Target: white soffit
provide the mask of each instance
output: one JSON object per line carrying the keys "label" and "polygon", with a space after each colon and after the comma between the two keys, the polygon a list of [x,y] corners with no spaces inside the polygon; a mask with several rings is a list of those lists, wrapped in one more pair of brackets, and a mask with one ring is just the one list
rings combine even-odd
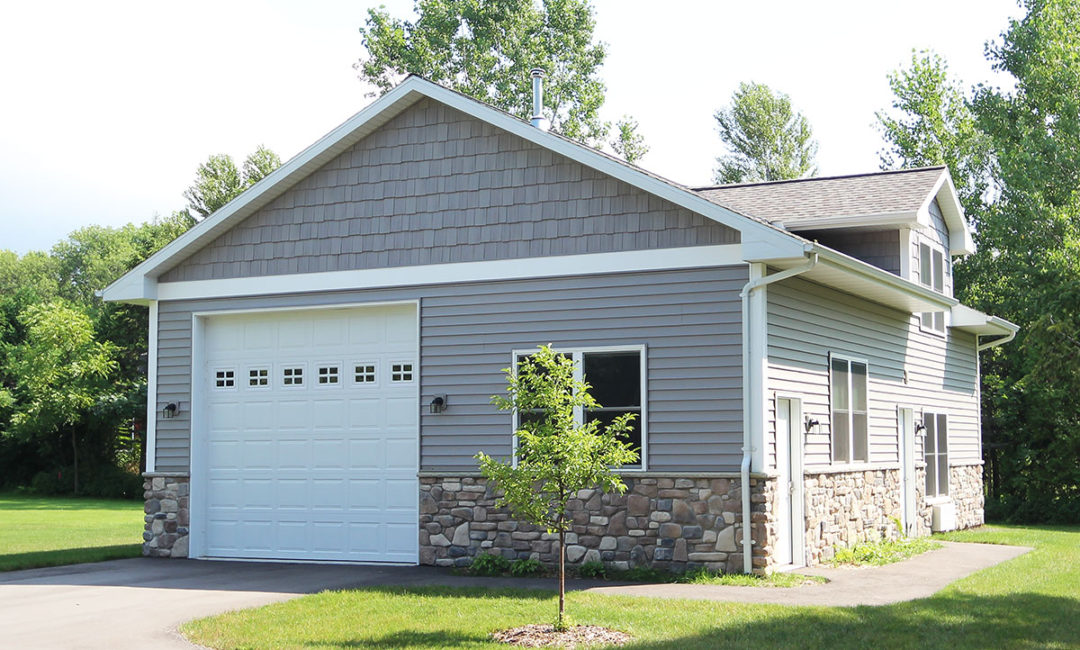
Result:
{"label": "white soffit", "polygon": [[952,307],[949,323],[951,327],[972,333],[981,336],[987,336],[1008,335],[1019,331],[1019,326],[999,317],[991,316],[964,305],[959,304]]}

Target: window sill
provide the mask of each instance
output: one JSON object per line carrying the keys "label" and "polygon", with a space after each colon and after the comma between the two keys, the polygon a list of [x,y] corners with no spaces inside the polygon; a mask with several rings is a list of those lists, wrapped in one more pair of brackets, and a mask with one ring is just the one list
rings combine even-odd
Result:
{"label": "window sill", "polygon": [[835,464],[816,466],[804,466],[804,475],[823,474],[852,473],[869,471],[892,470],[897,470],[901,469],[899,464],[895,463],[854,463],[850,464]]}
{"label": "window sill", "polygon": [[929,497],[924,500],[925,504],[929,506],[942,505],[947,504],[952,502],[951,497],[947,495],[941,496]]}

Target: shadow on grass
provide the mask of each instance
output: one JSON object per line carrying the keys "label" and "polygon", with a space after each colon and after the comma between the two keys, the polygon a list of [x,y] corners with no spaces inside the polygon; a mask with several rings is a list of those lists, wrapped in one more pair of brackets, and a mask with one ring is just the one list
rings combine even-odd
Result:
{"label": "shadow on grass", "polygon": [[0,572],[12,571],[108,560],[137,557],[141,556],[141,544],[125,544],[119,545],[38,551],[0,555]]}
{"label": "shadow on grass", "polygon": [[398,631],[373,639],[358,639],[329,644],[324,642],[305,644],[311,647],[356,648],[384,648],[405,649],[473,647],[490,640],[487,635],[462,633],[458,632],[422,632]]}
{"label": "shadow on grass", "polygon": [[0,511],[70,511],[113,509],[141,511],[142,499],[105,499],[94,497],[42,497],[37,495],[27,496],[12,493],[0,494]]}
{"label": "shadow on grass", "polygon": [[665,639],[661,641],[630,643],[625,649],[650,650],[677,647],[681,650],[728,647],[829,648],[907,648],[1074,647],[1080,637],[1080,600],[1029,593],[1004,596],[949,595],[883,607],[831,608],[793,608],[790,614],[776,616],[746,624],[718,626],[702,633]]}

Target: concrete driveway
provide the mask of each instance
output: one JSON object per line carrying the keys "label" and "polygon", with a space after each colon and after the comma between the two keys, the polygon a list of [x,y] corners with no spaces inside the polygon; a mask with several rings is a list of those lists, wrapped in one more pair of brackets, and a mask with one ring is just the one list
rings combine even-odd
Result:
{"label": "concrete driveway", "polygon": [[[328,589],[381,585],[413,586],[443,584],[447,585],[554,589],[553,579],[471,578],[428,567],[387,567],[144,559],[140,558],[0,574],[0,648],[84,648],[118,650],[129,648],[194,648],[180,637],[176,627],[187,620],[231,610],[262,605]],[[944,548],[890,566],[859,569],[816,568],[803,571],[831,578],[828,584],[788,589],[699,585],[629,585],[573,580],[567,586],[606,594],[808,605],[876,605],[929,596],[950,582],[1026,552],[1027,548],[973,544],[946,543]]]}

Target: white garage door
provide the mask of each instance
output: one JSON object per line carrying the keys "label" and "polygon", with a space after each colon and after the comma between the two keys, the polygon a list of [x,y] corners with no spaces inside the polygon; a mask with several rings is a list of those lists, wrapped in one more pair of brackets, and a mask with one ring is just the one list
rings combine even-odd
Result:
{"label": "white garage door", "polygon": [[201,429],[204,433],[201,503],[205,504],[202,555],[208,557],[416,563],[418,555],[418,383],[416,311],[412,304],[375,307],[272,312],[208,317],[205,321]]}

